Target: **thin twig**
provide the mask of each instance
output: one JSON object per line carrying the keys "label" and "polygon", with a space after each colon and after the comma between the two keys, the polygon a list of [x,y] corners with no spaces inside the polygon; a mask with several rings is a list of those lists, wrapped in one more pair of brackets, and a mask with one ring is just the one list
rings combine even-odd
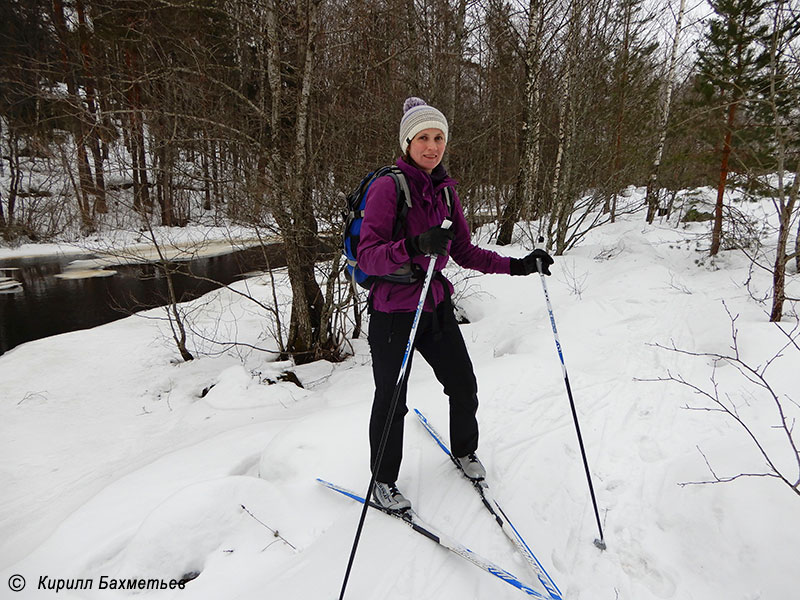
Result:
{"label": "thin twig", "polygon": [[277,538],[281,540],[289,546],[297,553],[297,548],[293,545],[280,534],[278,530],[274,530],[262,521],[255,516],[244,504],[240,504],[241,508],[251,517],[260,524],[266,528]]}
{"label": "thin twig", "polygon": [[[707,458],[698,447],[714,479],[708,481],[682,483],[682,485],[729,482],[742,477],[775,477],[787,484],[794,492],[800,495],[800,448],[794,436],[795,417],[787,415],[783,401],[789,401],[794,407],[799,405],[792,398],[778,393],[767,378],[767,372],[770,366],[781,358],[785,358],[784,353],[787,349],[798,348],[796,334],[797,326],[789,333],[779,327],[789,341],[776,352],[762,365],[752,366],[741,357],[738,339],[739,330],[736,324],[739,314],[735,315],[725,306],[731,325],[730,335],[732,342],[729,355],[707,352],[695,352],[678,348],[671,339],[669,347],[656,343],[653,346],[683,355],[711,359],[713,364],[710,379],[711,389],[707,390],[694,383],[685,380],[680,374],[674,375],[668,370],[667,376],[643,381],[669,381],[677,383],[708,400],[709,406],[683,406],[688,410],[724,413],[733,419],[744,431],[758,450],[768,466],[768,473],[742,473],[732,476],[721,477],[715,472]],[[717,367],[721,363],[733,366],[742,377],[754,386],[766,392],[773,401],[780,422],[772,428],[783,431],[788,445],[797,463],[798,476],[791,481],[786,473],[777,468],[776,463],[759,438],[741,413],[737,404],[728,393],[721,393],[717,379]],[[744,401],[747,406],[754,404],[755,396],[748,390],[744,391],[750,398],[744,397]]]}

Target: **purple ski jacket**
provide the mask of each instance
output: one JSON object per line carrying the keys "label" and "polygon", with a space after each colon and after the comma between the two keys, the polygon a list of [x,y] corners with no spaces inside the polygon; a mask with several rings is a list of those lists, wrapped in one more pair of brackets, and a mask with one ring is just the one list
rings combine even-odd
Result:
{"label": "purple ski jacket", "polygon": [[[443,189],[450,186],[453,205],[451,219],[455,237],[449,245],[449,256],[436,256],[436,271],[442,271],[451,256],[458,265],[485,273],[510,274],[510,258],[473,245],[468,224],[464,216],[462,205],[454,189],[457,182],[448,176],[443,166],[437,166],[430,175],[398,158],[397,165],[405,174],[411,194],[411,206],[407,213],[405,230],[392,237],[397,215],[397,199],[394,182],[390,176],[384,176],[375,181],[369,189],[358,248],[358,265],[366,274],[381,276],[391,274],[412,261],[426,271],[430,259],[424,255],[410,258],[405,245],[405,238],[418,235],[443,222],[449,214]],[[424,282],[406,284],[377,279],[370,289],[370,299],[373,309],[383,312],[415,312]],[[453,292],[452,284],[443,277],[435,277],[423,309],[429,312],[446,297],[444,285],[448,286],[447,295]]]}

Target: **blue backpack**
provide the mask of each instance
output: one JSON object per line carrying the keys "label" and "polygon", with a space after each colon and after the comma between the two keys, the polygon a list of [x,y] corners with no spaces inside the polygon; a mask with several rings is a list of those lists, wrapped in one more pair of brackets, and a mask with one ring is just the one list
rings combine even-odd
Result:
{"label": "blue backpack", "polygon": [[[382,167],[368,174],[352,192],[346,196],[346,205],[343,241],[343,251],[346,261],[345,267],[349,280],[368,290],[377,279],[383,279],[397,283],[414,283],[423,276],[409,265],[392,274],[381,276],[368,275],[358,266],[357,259],[358,244],[360,240],[360,232],[365,210],[367,194],[371,185],[382,176],[390,176],[394,182],[397,200],[397,215],[393,231],[393,240],[405,227],[406,217],[411,204],[411,196],[406,177],[398,166],[393,165]],[[449,214],[452,210],[452,202],[449,188],[444,188]]]}

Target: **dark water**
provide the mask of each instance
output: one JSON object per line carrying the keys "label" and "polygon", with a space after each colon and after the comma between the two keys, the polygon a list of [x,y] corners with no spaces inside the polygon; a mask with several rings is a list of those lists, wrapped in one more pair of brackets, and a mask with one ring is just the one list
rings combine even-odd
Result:
{"label": "dark water", "polygon": [[[107,267],[118,272],[114,276],[79,279],[63,279],[55,276],[65,271],[68,264],[76,259],[93,257],[85,256],[23,258],[0,260],[0,267],[17,267],[12,276],[22,282],[22,288],[12,292],[0,292],[0,354],[25,342],[61,333],[89,328],[123,318],[137,311],[168,304],[167,280],[162,269],[153,264],[126,265]],[[265,269],[264,248],[254,248],[218,256],[199,258],[189,262],[172,264],[184,273],[173,275],[173,281],[179,301],[187,301],[240,278],[244,273]],[[276,244],[266,247],[271,268],[285,266],[282,244]],[[190,275],[189,271],[196,276],[201,276],[219,283],[200,280]]]}

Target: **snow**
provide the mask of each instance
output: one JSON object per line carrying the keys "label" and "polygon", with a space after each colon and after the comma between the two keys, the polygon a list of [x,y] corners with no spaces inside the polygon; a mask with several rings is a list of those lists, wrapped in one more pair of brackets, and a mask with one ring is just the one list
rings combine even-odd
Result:
{"label": "snow", "polygon": [[[60,255],[67,256],[94,253],[98,258],[74,261],[76,268],[96,268],[110,265],[131,264],[158,260],[162,254],[167,260],[180,260],[198,256],[214,256],[259,244],[257,232],[240,226],[194,226],[173,228],[167,227],[155,227],[150,231],[142,232],[132,229],[117,229],[113,233],[89,237],[80,242],[70,242],[35,244],[27,243],[14,247],[0,247],[0,259]],[[160,244],[157,251],[152,243],[152,237]]]}
{"label": "snow", "polygon": [[[733,315],[741,355],[750,365],[764,365],[788,343],[756,298],[770,287],[769,276],[733,250],[710,262],[706,250],[708,224],[646,226],[640,212],[594,230],[577,247],[558,259],[547,282],[592,474],[608,549],[601,553],[592,543],[598,532],[540,279],[491,275],[470,278],[458,308],[471,322],[462,326],[479,381],[481,440],[480,453],[498,500],[567,599],[783,600],[797,596],[796,550],[800,543],[800,498],[774,477],[749,477],[722,484],[680,485],[712,478],[706,460],[720,477],[765,471],[764,460],[744,430],[723,413],[686,408],[711,408],[707,399],[674,382],[654,381],[671,373],[710,391],[712,373],[723,397],[733,400],[785,473],[797,480],[797,458],[788,450],[775,403],[728,364],[669,350],[731,354]],[[2,598],[52,597],[56,590],[36,590],[40,581],[93,580],[93,590],[59,590],[59,598],[124,598],[135,592],[99,588],[101,579],[158,578],[167,581],[198,575],[182,589],[136,592],[138,597],[195,599],[338,598],[361,506],[316,484],[317,476],[363,493],[368,481],[367,422],[373,393],[368,347],[364,339],[352,340],[354,355],[343,363],[318,362],[293,369],[303,388],[278,377],[292,365],[247,347],[180,362],[164,321],[134,316],[99,327],[27,343],[0,357],[0,581]],[[519,591],[415,534],[397,520],[369,512],[347,590],[346,598],[437,600],[522,597]],[[412,414],[407,417],[404,461],[398,483],[420,515],[438,528],[533,585],[536,578]],[[225,289],[195,301],[197,325],[272,351],[267,320],[254,305]],[[409,408],[419,408],[441,432],[447,432],[447,404],[426,362],[416,359],[409,383]],[[797,349],[789,345],[766,372],[789,418],[797,418]],[[256,276],[233,285],[269,302],[272,293],[267,277]],[[28,580],[24,592],[6,592],[6,582],[16,573]],[[498,248],[498,252],[523,256],[524,247]],[[789,293],[798,296],[796,274]],[[283,276],[279,296],[288,298]]]}

